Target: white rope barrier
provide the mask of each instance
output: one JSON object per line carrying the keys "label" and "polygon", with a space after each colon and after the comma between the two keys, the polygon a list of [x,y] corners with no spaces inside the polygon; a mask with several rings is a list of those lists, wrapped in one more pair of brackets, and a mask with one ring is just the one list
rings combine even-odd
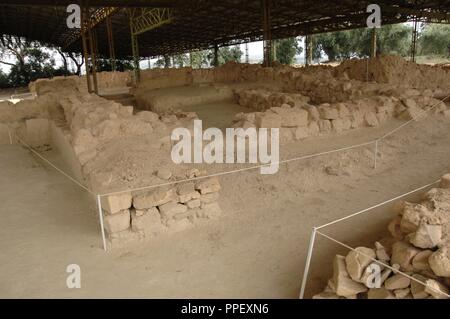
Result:
{"label": "white rope barrier", "polygon": [[317,227],[318,230],[332,225],[340,222],[354,217],[365,213],[376,208],[380,207],[384,205],[400,199],[401,198],[410,195],[414,193],[430,187],[440,182],[440,180],[434,182],[421,187],[407,193],[400,195],[396,197],[370,207],[362,210],[358,212],[347,216]]}
{"label": "white rope barrier", "polygon": [[442,291],[431,286],[429,286],[425,283],[391,266],[364,253],[360,251],[358,251],[354,248],[339,241],[317,230],[316,231],[317,234],[346,248],[373,261],[374,262],[379,264],[391,270],[396,274],[400,274],[404,276],[412,281],[414,281],[430,289],[437,293],[441,294],[446,297],[450,298],[450,295]]}
{"label": "white rope barrier", "polygon": [[338,149],[302,156],[280,161],[268,164],[264,164],[233,170],[210,174],[208,175],[191,178],[170,182],[153,185],[139,188],[129,189],[124,191],[120,191],[102,194],[99,196],[109,196],[132,192],[136,192],[155,188],[167,186],[176,185],[182,183],[215,177],[233,174],[241,172],[259,169],[271,165],[278,165],[312,158],[344,151],[363,147],[369,145],[373,144],[376,142],[374,141],[364,143],[350,146]]}
{"label": "white rope barrier", "polygon": [[74,183],[86,191],[93,195],[97,195],[93,192],[88,188],[79,182],[74,178],[55,165],[40,154],[29,145],[17,136],[16,137],[17,141],[23,145],[27,148],[42,160],[66,177]]}
{"label": "white rope barrier", "polygon": [[[353,214],[347,216],[317,227],[314,227],[312,232],[307,255],[303,276],[300,293],[300,299],[304,298],[310,267],[312,259],[313,250],[315,243],[316,235],[318,234],[331,240],[351,250],[355,251],[356,250],[322,233],[319,230],[343,221],[368,212],[374,209],[395,201],[407,196],[413,194],[422,190],[430,187],[440,182],[440,180],[431,183],[426,185],[383,202],[357,212]],[[390,269],[400,273],[415,281],[426,285],[418,280],[392,268],[392,267],[376,260],[371,257],[358,252],[367,257],[377,262]],[[431,287],[430,288],[447,296],[450,297],[446,294]]]}
{"label": "white rope barrier", "polygon": [[[60,173],[80,187],[92,195],[97,196],[97,202],[101,227],[103,243],[103,246],[106,251],[106,244],[101,203],[101,197],[116,195],[131,192],[136,192],[165,186],[176,185],[182,183],[227,175],[259,169],[276,164],[285,164],[296,161],[304,160],[349,150],[359,148],[373,144],[375,144],[374,163],[374,169],[377,169],[377,162],[379,142],[414,121],[414,118],[377,139],[368,142],[350,146],[323,152],[302,156],[280,161],[274,163],[258,165],[239,169],[221,172],[177,181],[158,184],[145,187],[130,189],[123,191],[112,192],[104,194],[96,194],[88,188],[79,182],[74,178],[52,163],[40,154],[25,142],[17,136],[16,137],[17,141],[25,146],[32,152]],[[427,111],[421,110],[425,113],[432,110],[441,103],[450,98],[450,94]],[[10,144],[13,144],[11,132],[8,125],[8,131],[10,142]],[[324,227],[326,226],[322,226],[317,229]]]}

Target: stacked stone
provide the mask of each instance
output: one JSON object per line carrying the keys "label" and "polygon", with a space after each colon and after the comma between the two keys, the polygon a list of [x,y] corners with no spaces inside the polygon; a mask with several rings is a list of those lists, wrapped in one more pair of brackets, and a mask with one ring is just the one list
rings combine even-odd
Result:
{"label": "stacked stone", "polygon": [[293,94],[287,93],[273,92],[262,89],[255,89],[253,90],[240,90],[235,92],[238,102],[242,106],[253,110],[260,111],[264,111],[269,109],[273,107],[280,107],[284,104],[288,104],[292,106],[298,105],[302,105],[309,102],[309,98],[300,94]]}
{"label": "stacked stone", "polygon": [[323,103],[316,106],[308,103],[308,99],[301,95],[276,93],[259,90],[246,90],[239,92],[239,103],[244,106],[265,110],[260,112],[240,113],[236,115],[233,126],[246,129],[251,127],[260,128],[280,128],[280,142],[290,142],[296,140],[300,140],[313,136],[330,134],[363,127],[377,127],[390,119],[397,118],[404,120],[420,120],[431,113],[426,112],[432,108],[435,114],[440,113],[444,114],[449,113],[445,104],[431,97],[432,92],[422,92],[410,89],[403,92],[399,98],[383,95],[369,97],[337,103]]}
{"label": "stacked stone", "polygon": [[[338,255],[334,258],[333,271],[333,278],[329,280],[327,287],[323,292],[315,296],[316,299],[354,298],[383,299],[448,299],[450,284],[450,174],[444,176],[441,181],[441,188],[435,188],[426,193],[422,202],[418,204],[402,202],[402,212],[387,226],[392,237],[385,240],[385,246],[376,241],[374,248],[360,247],[350,252],[346,257]],[[374,286],[373,275],[374,264],[380,266],[379,286]],[[386,265],[390,265],[393,269],[388,268],[375,261],[376,259]],[[397,272],[399,270],[415,280]]]}
{"label": "stacked stone", "polygon": [[221,187],[217,178],[209,178],[191,182],[183,183],[170,188],[159,188],[147,191],[143,191],[135,194],[127,193],[112,195],[102,198],[102,206],[104,213],[104,223],[105,229],[112,239],[116,238],[123,232],[133,232],[139,234],[141,237],[152,236],[168,231],[177,231],[185,229],[191,226],[199,219],[211,219],[220,216],[222,212],[218,202]]}

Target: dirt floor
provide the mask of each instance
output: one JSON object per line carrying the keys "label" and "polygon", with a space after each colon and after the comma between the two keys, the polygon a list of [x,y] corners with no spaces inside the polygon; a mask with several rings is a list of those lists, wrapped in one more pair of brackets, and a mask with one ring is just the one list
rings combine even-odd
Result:
{"label": "dirt floor", "polygon": [[[0,157],[1,180],[0,205],[1,222],[0,245],[0,298],[46,297],[157,298],[298,298],[311,228],[349,214],[431,182],[450,171],[450,128],[448,118],[431,117],[422,122],[414,123],[383,143],[379,166],[375,172],[371,167],[370,150],[352,151],[350,155],[329,156],[283,165],[276,176],[261,177],[258,171],[242,173],[222,178],[225,213],[223,217],[180,233],[155,238],[148,242],[106,253],[101,250],[101,243],[95,208],[85,193],[64,177],[19,146],[1,146]],[[282,159],[333,149],[371,140],[399,124],[394,122],[379,128],[353,131],[318,142],[314,140],[285,146],[281,154]],[[80,264],[82,273],[82,289],[69,290],[66,286],[66,267],[70,264]],[[323,168],[345,160],[352,161],[347,170],[338,176],[325,173]],[[58,163],[58,154],[48,152],[44,155]],[[363,236],[366,230],[358,230],[354,235]]]}

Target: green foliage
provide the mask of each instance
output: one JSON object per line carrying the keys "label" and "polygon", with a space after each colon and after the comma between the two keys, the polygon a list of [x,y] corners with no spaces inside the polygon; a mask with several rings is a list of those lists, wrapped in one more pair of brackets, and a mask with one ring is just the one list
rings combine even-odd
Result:
{"label": "green foliage", "polygon": [[[134,66],[132,61],[126,60],[116,60],[116,71],[121,72],[132,70],[134,69]],[[100,72],[111,72],[112,70],[112,65],[110,59],[99,59],[98,62],[97,67],[97,71]]]}
{"label": "green foliage", "polygon": [[188,65],[189,63],[189,56],[186,54],[178,54],[180,55],[175,55],[173,58],[173,63],[174,67],[177,67],[182,68]]}
{"label": "green foliage", "polygon": [[296,38],[287,38],[289,39],[276,40],[276,59],[279,63],[287,65],[292,65],[295,61],[295,57],[296,55],[301,53],[303,49],[300,47],[298,42]]}
{"label": "green foliage", "polygon": [[209,61],[208,56],[210,52],[208,51],[196,51],[190,53],[191,67],[194,68],[199,68],[206,67],[209,65]]}
{"label": "green foliage", "polygon": [[235,45],[237,46],[233,46],[223,47],[219,49],[219,65],[224,64],[224,63],[233,61],[236,62],[240,62],[242,57],[243,53],[241,50],[239,45]]}
{"label": "green foliage", "polygon": [[10,86],[8,75],[4,73],[4,72],[0,70],[0,89],[2,89],[10,87],[11,85]]}
{"label": "green foliage", "polygon": [[450,56],[450,52],[449,48],[450,44],[450,25],[429,24],[424,27],[421,33],[418,41],[418,45],[420,54],[425,55],[435,55]]}
{"label": "green foliage", "polygon": [[[365,28],[330,33],[326,33],[313,36],[314,59],[319,59],[325,53],[330,61],[342,60],[357,57],[362,58],[370,55],[372,30]],[[377,52],[385,54],[394,54],[404,56],[408,56],[410,52],[412,27],[402,24],[396,25],[386,25],[377,30]]]}

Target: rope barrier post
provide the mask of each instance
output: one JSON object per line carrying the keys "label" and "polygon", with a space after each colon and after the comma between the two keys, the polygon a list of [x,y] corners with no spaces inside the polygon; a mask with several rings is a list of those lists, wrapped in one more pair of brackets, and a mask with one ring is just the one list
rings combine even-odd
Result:
{"label": "rope barrier post", "polygon": [[302,299],[304,298],[304,295],[306,287],[308,277],[309,273],[309,270],[311,262],[314,245],[317,231],[317,227],[314,227],[311,235],[306,262],[303,276],[299,298]]}
{"label": "rope barrier post", "polygon": [[8,125],[8,133],[9,137],[10,145],[13,145],[12,135],[10,129]]}
{"label": "rope barrier post", "polygon": [[378,152],[378,148],[379,140],[376,140],[375,143],[374,164],[374,169],[377,169],[377,162]]}
{"label": "rope barrier post", "polygon": [[102,237],[103,247],[104,251],[107,251],[106,242],[105,232],[104,227],[103,214],[101,202],[101,195],[97,195],[97,203],[99,215],[100,224]]}

